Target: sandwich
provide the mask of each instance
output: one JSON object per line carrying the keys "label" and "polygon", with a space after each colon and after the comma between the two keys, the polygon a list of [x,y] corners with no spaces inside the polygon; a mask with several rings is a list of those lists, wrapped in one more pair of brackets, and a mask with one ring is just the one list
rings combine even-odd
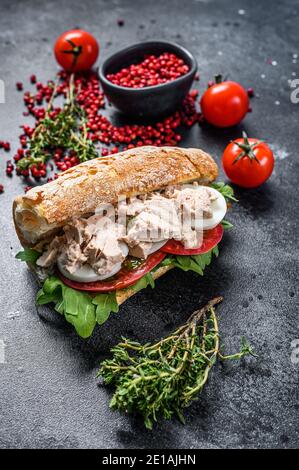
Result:
{"label": "sandwich", "polygon": [[97,323],[101,325],[107,320],[111,312],[118,312],[120,305],[130,297],[148,286],[154,287],[157,279],[173,268],[193,271],[201,275],[214,256],[218,256],[218,245],[223,235],[223,228],[229,224],[224,220],[229,200],[234,199],[232,189],[223,183],[215,183],[218,173],[217,165],[210,155],[201,150],[170,147],[140,147],[106,158],[102,157],[85,162],[61,173],[57,179],[46,184],[31,189],[24,195],[16,197],[13,204],[13,215],[16,232],[23,247],[16,257],[25,262],[38,277],[41,287],[37,294],[36,301],[38,305],[53,304],[56,311],[63,315],[81,337],[86,338],[91,335]]}

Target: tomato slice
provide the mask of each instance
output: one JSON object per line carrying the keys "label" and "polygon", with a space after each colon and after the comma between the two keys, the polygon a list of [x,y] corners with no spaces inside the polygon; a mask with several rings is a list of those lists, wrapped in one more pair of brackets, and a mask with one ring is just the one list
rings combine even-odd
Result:
{"label": "tomato slice", "polygon": [[202,244],[196,249],[186,249],[181,242],[173,239],[170,240],[160,249],[166,253],[180,255],[190,255],[188,256],[194,255],[203,254],[209,251],[214,247],[221,241],[223,234],[223,228],[221,223],[214,228],[209,230],[205,230],[204,232]]}
{"label": "tomato slice", "polygon": [[167,255],[161,251],[158,251],[151,255],[140,265],[134,269],[129,269],[123,268],[114,276],[112,280],[108,280],[84,283],[73,281],[65,277],[57,270],[57,274],[64,283],[70,287],[80,291],[101,292],[108,292],[129,287],[159,264]]}

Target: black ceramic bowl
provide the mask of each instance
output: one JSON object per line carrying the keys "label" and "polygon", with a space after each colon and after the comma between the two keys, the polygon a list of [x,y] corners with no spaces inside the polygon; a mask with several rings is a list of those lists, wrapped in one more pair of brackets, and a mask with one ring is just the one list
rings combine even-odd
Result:
{"label": "black ceramic bowl", "polygon": [[[192,84],[197,68],[197,62],[190,52],[181,46],[174,43],[158,41],[140,43],[121,50],[107,59],[100,68],[99,75],[102,87],[110,102],[120,111],[129,115],[141,118],[154,118],[158,116],[169,114],[175,110],[186,96]],[[140,63],[146,54],[160,55],[164,52],[168,52],[173,53],[184,60],[189,67],[189,72],[182,76],[172,81],[159,85],[135,89],[116,85],[109,81],[106,77],[109,74],[118,72],[119,70],[132,64]]]}

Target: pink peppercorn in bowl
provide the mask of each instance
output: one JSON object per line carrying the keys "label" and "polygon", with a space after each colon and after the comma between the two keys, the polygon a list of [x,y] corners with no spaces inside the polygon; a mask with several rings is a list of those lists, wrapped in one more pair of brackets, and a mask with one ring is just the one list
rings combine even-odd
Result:
{"label": "pink peppercorn in bowl", "polygon": [[152,119],[158,116],[166,116],[177,109],[188,93],[192,84],[197,68],[196,60],[190,52],[181,46],[170,42],[157,41],[153,42],[143,42],[124,49],[109,57],[102,65],[99,72],[99,76],[103,90],[112,104],[120,111],[135,117]]}

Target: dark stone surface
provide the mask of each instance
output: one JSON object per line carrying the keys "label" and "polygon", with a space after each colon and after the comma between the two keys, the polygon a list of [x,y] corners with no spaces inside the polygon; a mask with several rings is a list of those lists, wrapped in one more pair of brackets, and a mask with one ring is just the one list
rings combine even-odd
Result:
{"label": "dark stone surface", "polygon": [[[298,64],[292,63],[292,53],[298,53],[298,1],[269,2],[201,0],[153,2],[149,1],[85,1],[53,2],[0,0],[0,77],[6,84],[6,104],[0,104],[0,138],[13,142],[13,150],[17,148],[18,125],[24,122],[21,95],[15,91],[15,81],[27,79],[33,71],[42,81],[53,76],[56,68],[52,53],[52,43],[61,31],[78,25],[94,33],[101,43],[101,58],[136,41],[150,39],[176,40],[191,50],[197,58],[201,75],[200,91],[215,72],[220,71],[248,86],[253,86],[259,96],[252,101],[253,111],[239,128],[228,131],[194,127],[181,145],[205,148],[219,160],[228,139],[238,137],[242,129],[271,143],[276,155],[275,171],[270,181],[261,188],[253,191],[236,190],[241,202],[232,209],[229,218],[236,228],[225,235],[219,259],[207,270],[203,280],[192,273],[172,272],[159,281],[156,290],[143,292],[130,301],[86,342],[79,340],[69,327],[48,309],[44,309],[39,317],[33,306],[37,285],[23,264],[13,258],[19,247],[11,221],[11,200],[23,190],[20,180],[14,176],[12,182],[4,176],[5,158],[1,150],[1,179],[7,191],[0,196],[1,256],[1,293],[0,339],[6,344],[6,364],[0,364],[0,447],[70,447],[129,448],[298,447],[298,365],[291,363],[291,341],[298,337],[298,251],[297,234],[298,202],[298,105],[291,104],[289,80],[299,73]],[[221,334],[227,350],[237,350],[241,335],[246,335],[259,353],[259,358],[215,367],[207,386],[197,402],[186,411],[187,424],[183,426],[175,422],[167,422],[153,432],[145,431],[140,420],[109,411],[107,389],[97,386],[94,377],[100,361],[122,334],[144,341],[158,338],[180,323],[205,300],[220,294],[224,295],[225,301],[219,309]],[[124,18],[125,24],[121,29],[117,25],[117,18]],[[267,63],[267,59],[278,61],[276,66]]]}

